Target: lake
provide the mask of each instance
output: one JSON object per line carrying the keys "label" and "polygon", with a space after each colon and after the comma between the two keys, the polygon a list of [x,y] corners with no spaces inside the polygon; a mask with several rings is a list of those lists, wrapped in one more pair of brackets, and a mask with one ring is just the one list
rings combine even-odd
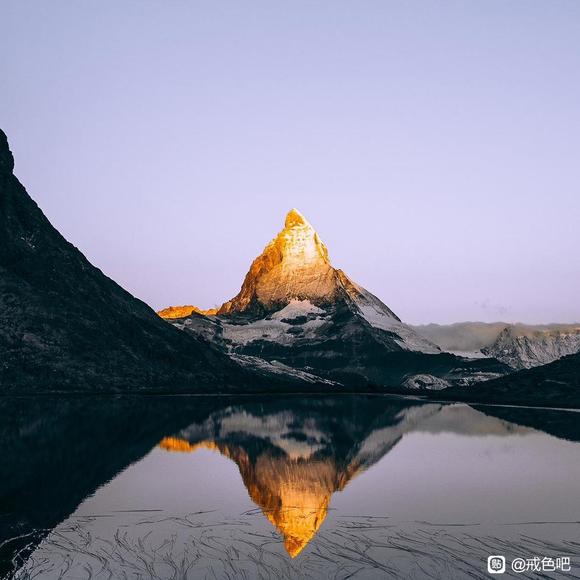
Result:
{"label": "lake", "polygon": [[[580,414],[572,411],[429,403],[396,397],[359,395],[327,397],[17,397],[0,399],[2,455],[0,462],[0,554],[3,577],[51,579],[320,578],[488,578],[487,556],[500,555],[507,559],[506,577],[545,578],[580,578]],[[530,562],[536,556],[549,568],[514,572],[509,565],[517,557]]]}

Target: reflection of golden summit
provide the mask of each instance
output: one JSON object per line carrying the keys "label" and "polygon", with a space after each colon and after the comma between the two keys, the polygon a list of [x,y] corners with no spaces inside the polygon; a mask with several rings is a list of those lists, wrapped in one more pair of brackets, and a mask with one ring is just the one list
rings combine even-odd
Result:
{"label": "reflection of golden summit", "polygon": [[296,557],[315,535],[326,517],[331,495],[335,491],[336,467],[333,461],[311,461],[300,459],[290,459],[286,457],[274,457],[267,454],[259,457],[255,465],[240,471],[251,498],[262,510],[268,519],[283,536],[285,548],[291,557]]}
{"label": "reflection of golden summit", "polygon": [[167,451],[176,452],[192,452],[202,448],[214,450],[217,449],[217,445],[213,442],[209,441],[204,441],[194,444],[192,444],[183,439],[174,437],[164,437],[158,446]]}
{"label": "reflection of golden summit", "polygon": [[169,451],[192,452],[202,448],[216,450],[237,464],[244,483],[253,502],[257,504],[268,519],[282,535],[287,552],[293,559],[301,552],[315,535],[325,519],[332,494],[342,489],[358,470],[354,467],[346,473],[339,472],[336,464],[330,457],[321,460],[275,456],[266,452],[259,456],[255,462],[251,461],[245,450],[240,447],[223,444],[212,441],[204,441],[194,444],[176,437],[165,437],[159,446]]}

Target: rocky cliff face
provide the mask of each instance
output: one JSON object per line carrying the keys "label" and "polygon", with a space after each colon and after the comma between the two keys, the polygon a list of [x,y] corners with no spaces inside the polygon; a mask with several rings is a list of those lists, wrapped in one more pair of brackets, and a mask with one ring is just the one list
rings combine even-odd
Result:
{"label": "rocky cliff face", "polygon": [[[276,361],[298,369],[353,385],[368,382],[387,385],[411,385],[415,388],[448,387],[448,377],[453,383],[474,372],[474,368],[466,368],[462,361],[451,355],[442,355],[439,348],[400,320],[381,300],[354,282],[342,271],[331,266],[327,249],[312,226],[296,209],[287,214],[283,229],[253,262],[238,295],[220,307],[216,316],[203,317],[195,314],[181,318],[171,317],[171,322],[182,329],[204,337],[231,354],[255,357],[272,363]],[[489,366],[475,371],[494,377],[506,369]],[[175,308],[159,313],[168,318],[167,312],[176,312]],[[421,381],[412,380],[415,375],[421,375]]]}
{"label": "rocky cliff face", "polygon": [[493,344],[482,349],[483,353],[499,360],[517,370],[526,369],[550,363],[564,356],[580,352],[580,326],[573,326],[560,328],[540,329],[534,329],[533,327],[507,326],[499,335]]}
{"label": "rocky cliff face", "polygon": [[174,389],[207,390],[238,384],[247,378],[246,372],[204,341],[191,335],[185,335],[159,319],[149,307],[125,291],[88,262],[82,254],[56,231],[13,174],[14,161],[4,133],[0,130],[0,391],[33,390],[91,390],[160,389],[170,386]]}

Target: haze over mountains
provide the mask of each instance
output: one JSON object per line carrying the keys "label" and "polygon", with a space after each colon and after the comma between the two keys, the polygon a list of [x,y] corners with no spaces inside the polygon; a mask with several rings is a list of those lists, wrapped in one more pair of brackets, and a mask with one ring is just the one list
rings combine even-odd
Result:
{"label": "haze over mountains", "polygon": [[497,359],[514,369],[519,370],[549,363],[563,357],[580,351],[580,324],[561,324],[539,325],[511,324],[500,322],[494,323],[465,322],[447,325],[432,324],[413,327],[418,332],[446,351],[469,356],[489,356]]}

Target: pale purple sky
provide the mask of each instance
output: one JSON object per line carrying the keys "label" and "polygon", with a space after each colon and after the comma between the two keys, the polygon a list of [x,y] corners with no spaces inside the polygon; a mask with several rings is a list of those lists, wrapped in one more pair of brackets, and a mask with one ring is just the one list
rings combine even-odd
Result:
{"label": "pale purple sky", "polygon": [[295,206],[312,222],[327,245],[334,265],[378,296],[409,323],[467,320],[543,322],[580,320],[580,4],[577,0],[391,1],[144,1],[79,2],[72,0],[3,2],[0,17],[0,125],[7,133],[16,158],[16,173],[56,227],[108,275],[155,308],[188,302],[207,308],[236,295],[251,261],[282,226],[285,213]]}

